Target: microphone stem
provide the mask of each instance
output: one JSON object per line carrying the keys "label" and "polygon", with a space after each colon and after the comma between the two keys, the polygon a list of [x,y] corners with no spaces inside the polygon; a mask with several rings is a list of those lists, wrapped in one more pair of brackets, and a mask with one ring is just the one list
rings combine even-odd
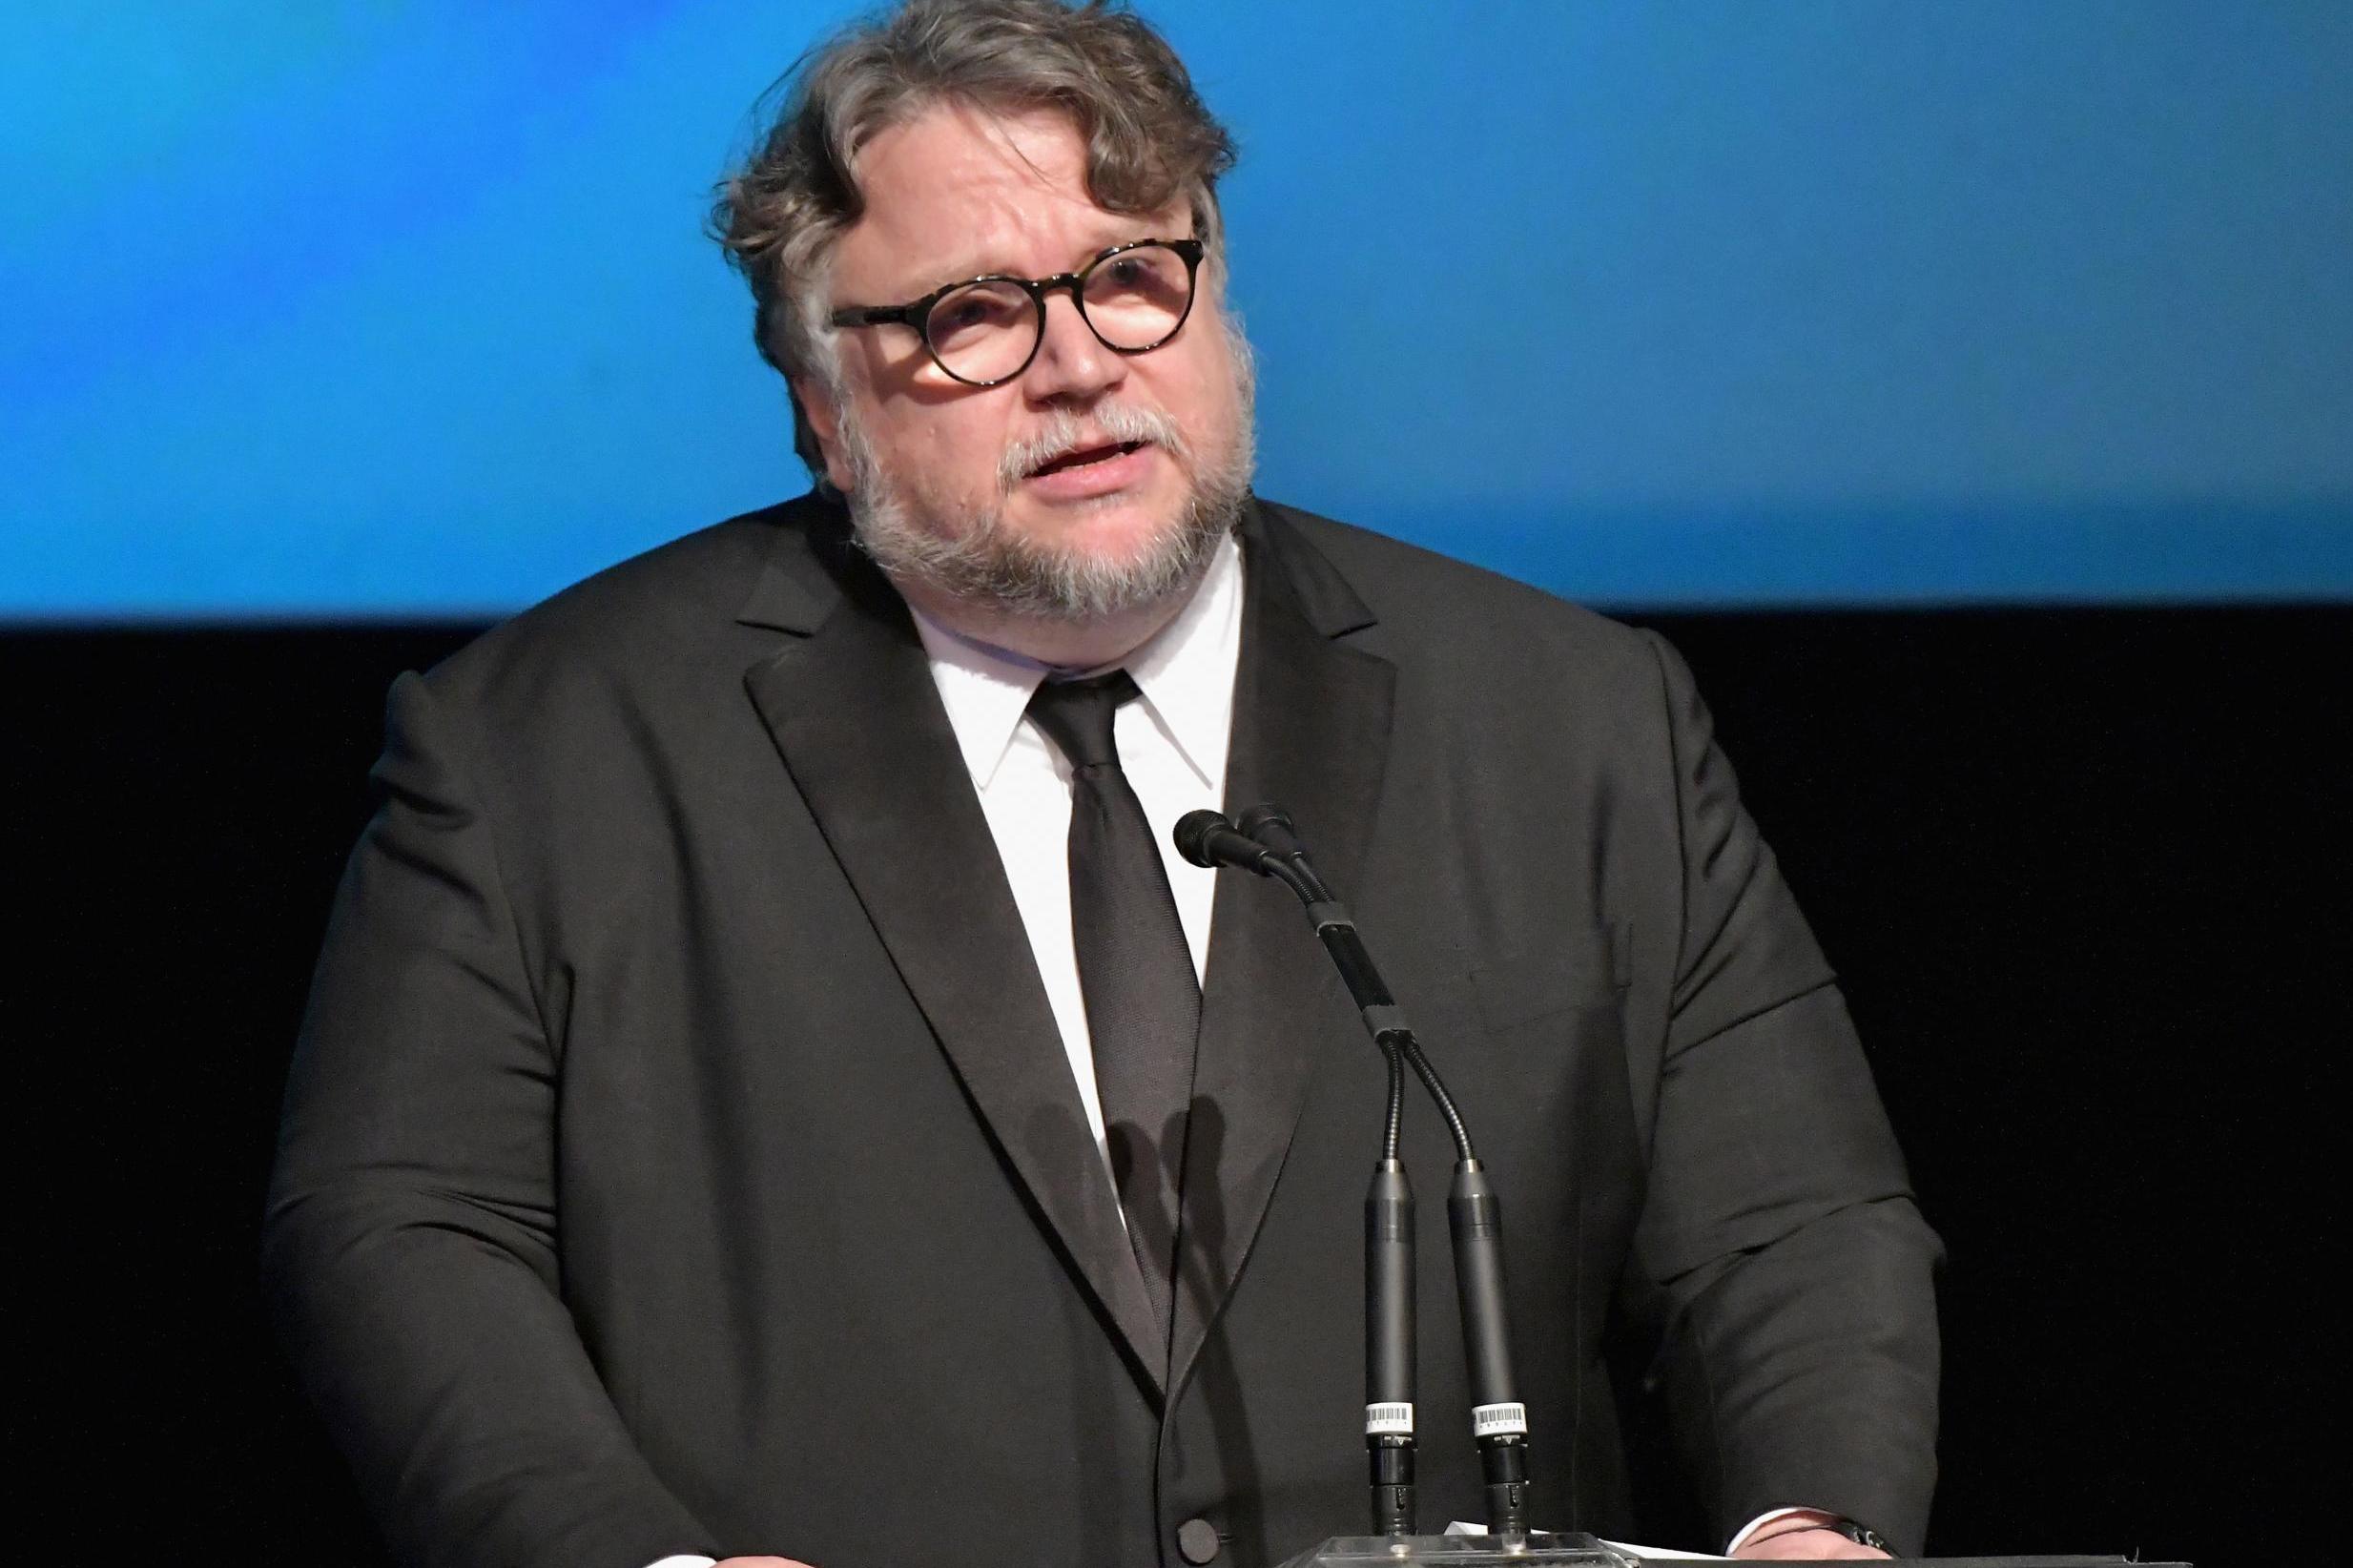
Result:
{"label": "microphone stem", "polygon": [[1467,1127],[1454,1102],[1410,1029],[1402,1029],[1397,1040],[1400,1054],[1411,1064],[1432,1097],[1446,1123],[1456,1148],[1458,1164],[1476,1164]]}
{"label": "microphone stem", "polygon": [[[1388,1171],[1397,1158],[1403,1066],[1411,1066],[1439,1110],[1456,1148],[1457,1164],[1448,1206],[1460,1309],[1474,1400],[1474,1436],[1480,1455],[1490,1531],[1506,1539],[1524,1537],[1528,1528],[1527,1414],[1514,1389],[1505,1298],[1499,1207],[1456,1105],[1375,967],[1347,907],[1336,899],[1300,852],[1270,854],[1262,864],[1298,895],[1388,1064],[1390,1091],[1381,1170]],[[1385,1446],[1373,1432],[1376,1367],[1368,1364],[1368,1431],[1376,1531],[1398,1517],[1398,1497],[1411,1510],[1411,1436]],[[1368,1201],[1368,1286],[1378,1283],[1381,1269],[1395,1267],[1378,1260],[1377,1227]],[[1372,1333],[1394,1332],[1393,1319],[1384,1326],[1379,1299],[1368,1296]],[[1378,1358],[1378,1343],[1369,1339],[1369,1354]],[[1375,1172],[1375,1194],[1382,1192],[1383,1174]]]}
{"label": "microphone stem", "polygon": [[1523,1536],[1527,1530],[1526,1412],[1514,1388],[1505,1295],[1499,1205],[1482,1166],[1468,1158],[1456,1166],[1448,1205],[1455,1254],[1456,1282],[1474,1401],[1473,1434],[1480,1455],[1490,1532],[1501,1537]]}
{"label": "microphone stem", "polygon": [[1373,1531],[1379,1536],[1410,1536],[1415,1529],[1414,1455],[1415,1332],[1414,1198],[1403,1166],[1393,1156],[1377,1165],[1366,1201],[1366,1438]]}
{"label": "microphone stem", "polygon": [[1256,808],[1243,816],[1248,836],[1266,852],[1250,868],[1282,881],[1299,897],[1387,1063],[1389,1095],[1382,1153],[1367,1206],[1368,1357],[1367,1432],[1375,1531],[1402,1535],[1412,1530],[1412,1375],[1413,1331],[1412,1199],[1398,1156],[1403,1068],[1410,1066],[1432,1096],[1456,1146],[1457,1162],[1448,1206],[1460,1309],[1490,1531],[1509,1543],[1524,1541],[1528,1529],[1527,1418],[1513,1383],[1498,1201],[1476,1154],[1463,1118],[1373,962],[1349,912],[1313,870],[1285,817],[1271,808]]}
{"label": "microphone stem", "polygon": [[1396,1164],[1399,1159],[1403,1084],[1402,1053],[1393,1042],[1376,1042],[1381,1047],[1386,1060],[1387,1102],[1381,1158],[1384,1165]]}

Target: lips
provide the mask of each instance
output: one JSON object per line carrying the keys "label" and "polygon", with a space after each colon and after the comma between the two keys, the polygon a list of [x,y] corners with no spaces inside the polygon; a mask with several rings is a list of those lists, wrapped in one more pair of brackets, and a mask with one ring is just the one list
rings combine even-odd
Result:
{"label": "lips", "polygon": [[1031,470],[1031,477],[1038,478],[1113,461],[1137,451],[1144,444],[1141,441],[1110,444],[1098,444],[1079,448],[1048,461]]}
{"label": "lips", "polygon": [[[1099,431],[1073,431],[1065,438],[1074,444],[1022,472],[1018,491],[1037,505],[1094,505],[1150,485],[1166,477],[1159,463],[1164,447],[1148,437],[1127,441],[1108,440]],[[1063,440],[1039,444],[1045,451],[1063,444]]]}

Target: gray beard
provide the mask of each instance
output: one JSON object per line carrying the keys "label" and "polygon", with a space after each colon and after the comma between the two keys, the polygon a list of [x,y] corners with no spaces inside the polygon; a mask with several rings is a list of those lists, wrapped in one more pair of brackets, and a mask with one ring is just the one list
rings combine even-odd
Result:
{"label": "gray beard", "polygon": [[1001,461],[999,504],[982,513],[945,525],[884,474],[864,433],[845,407],[838,433],[857,484],[847,500],[857,543],[897,583],[918,585],[949,599],[1015,619],[1070,624],[1097,622],[1137,611],[1189,591],[1242,514],[1254,464],[1251,385],[1247,359],[1240,359],[1236,436],[1231,451],[1205,470],[1178,427],[1166,416],[1111,402],[1091,409],[1084,427],[1117,442],[1148,441],[1163,446],[1188,481],[1185,503],[1130,558],[1109,562],[1084,550],[1041,543],[1005,526],[1004,505],[1017,485],[1041,464],[1079,447],[1084,423],[1066,412],[1059,413],[1037,437],[1013,446]]}

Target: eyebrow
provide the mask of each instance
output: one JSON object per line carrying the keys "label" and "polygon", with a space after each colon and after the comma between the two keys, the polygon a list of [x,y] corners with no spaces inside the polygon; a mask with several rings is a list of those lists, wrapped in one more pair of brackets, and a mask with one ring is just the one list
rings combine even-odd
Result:
{"label": "eyebrow", "polygon": [[[938,290],[980,278],[1024,278],[1028,275],[1000,267],[992,268],[976,262],[967,268],[914,288],[900,297],[905,299],[918,299]],[[1141,231],[1127,233],[1125,237],[1112,239],[1084,251],[1072,264],[1062,270],[1072,273],[1083,270],[1085,265],[1108,252],[1125,246],[1146,241],[1189,237]]]}

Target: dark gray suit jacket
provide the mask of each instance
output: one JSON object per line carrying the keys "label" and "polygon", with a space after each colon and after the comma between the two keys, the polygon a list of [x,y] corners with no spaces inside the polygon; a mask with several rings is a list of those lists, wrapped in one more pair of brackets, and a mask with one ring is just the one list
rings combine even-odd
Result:
{"label": "dark gray suit jacket", "polygon": [[[1178,1525],[1205,1517],[1227,1537],[1220,1563],[1261,1564],[1363,1523],[1360,1199],[1377,1146],[1382,1068],[1295,904],[1274,884],[1221,874],[1197,1062],[1173,1349],[1164,1354],[1000,863],[904,607],[848,543],[839,508],[806,499],[698,533],[583,583],[392,690],[381,800],[340,893],[289,1089],[264,1267],[291,1352],[401,1556],[415,1562],[638,1568],[672,1551],[782,1552],[831,1568],[1175,1562]],[[1244,526],[1248,604],[1228,801],[1282,801],[1347,897],[1459,1099],[1501,1194],[1540,1523],[1622,1531],[1627,1498],[1603,1331],[1631,1320],[1661,1336],[1656,1369],[1717,1528],[1785,1503],[1841,1510],[1916,1548],[1933,1478],[1934,1255],[1831,975],[1744,812],[1683,666],[1662,643],[1496,577],[1326,520],[1258,504]],[[1420,1282],[1423,1517],[1431,1527],[1480,1508],[1441,1208],[1452,1151],[1434,1114],[1414,1105],[1406,1147],[1428,1211]]]}

